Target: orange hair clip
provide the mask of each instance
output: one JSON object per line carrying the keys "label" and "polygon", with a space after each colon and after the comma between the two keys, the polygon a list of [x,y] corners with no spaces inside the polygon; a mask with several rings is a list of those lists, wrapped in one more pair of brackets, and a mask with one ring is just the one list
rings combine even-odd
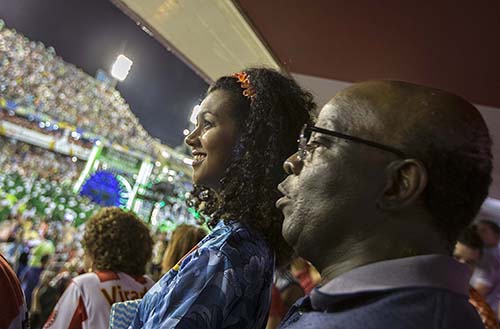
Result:
{"label": "orange hair clip", "polygon": [[250,76],[245,72],[239,72],[234,74],[233,73],[233,77],[237,79],[237,82],[241,84],[240,85],[243,90],[242,94],[251,100],[256,96],[254,89],[251,87]]}

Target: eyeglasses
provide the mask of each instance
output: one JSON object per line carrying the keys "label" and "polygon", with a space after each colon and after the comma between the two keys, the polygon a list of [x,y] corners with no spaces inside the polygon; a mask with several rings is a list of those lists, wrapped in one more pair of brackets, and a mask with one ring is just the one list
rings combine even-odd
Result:
{"label": "eyeglasses", "polygon": [[333,131],[305,124],[301,132],[299,139],[298,153],[298,157],[300,161],[304,161],[307,155],[313,148],[309,145],[308,145],[312,132],[316,132],[348,140],[355,142],[360,143],[373,147],[387,151],[397,155],[403,158],[407,157],[404,152],[392,147],[388,146],[375,142]]}

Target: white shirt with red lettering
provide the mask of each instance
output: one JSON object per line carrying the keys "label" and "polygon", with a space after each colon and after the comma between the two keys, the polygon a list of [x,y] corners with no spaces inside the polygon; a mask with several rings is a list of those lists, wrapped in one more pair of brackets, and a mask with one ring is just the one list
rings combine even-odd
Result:
{"label": "white shirt with red lettering", "polygon": [[142,298],[147,291],[154,283],[148,276],[133,277],[122,272],[102,271],[98,271],[80,275],[73,279],[59,300],[51,315],[45,324],[44,329],[87,329],[109,328],[109,322],[110,310],[113,303]]}

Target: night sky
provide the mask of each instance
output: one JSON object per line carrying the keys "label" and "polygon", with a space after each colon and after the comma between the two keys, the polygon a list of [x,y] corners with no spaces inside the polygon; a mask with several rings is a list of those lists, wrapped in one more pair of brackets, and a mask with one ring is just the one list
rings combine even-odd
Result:
{"label": "night sky", "polygon": [[129,104],[141,123],[152,136],[159,138],[165,143],[174,147],[182,143],[183,138],[182,131],[188,127],[189,116],[194,105],[199,103],[207,87],[206,82],[153,38],[141,30],[138,25],[107,0],[0,0],[0,18],[6,22],[7,27],[16,29],[34,41],[41,41],[47,46],[53,46],[59,56],[81,68],[94,77],[98,68],[109,70],[117,55],[123,53],[135,62],[126,80],[118,84],[117,88]]}

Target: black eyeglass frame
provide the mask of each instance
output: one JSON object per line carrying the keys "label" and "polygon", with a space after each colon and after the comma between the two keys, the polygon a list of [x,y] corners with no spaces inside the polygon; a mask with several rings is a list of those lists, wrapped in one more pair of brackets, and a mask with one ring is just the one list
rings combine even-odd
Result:
{"label": "black eyeglass frame", "polygon": [[363,144],[383,150],[390,152],[397,155],[402,158],[406,158],[407,157],[406,153],[396,148],[375,142],[352,136],[341,133],[334,131],[321,128],[307,124],[305,124],[302,129],[299,137],[298,156],[299,160],[303,161],[305,159],[307,152],[307,144],[312,134],[312,132],[316,132],[359,143]]}

